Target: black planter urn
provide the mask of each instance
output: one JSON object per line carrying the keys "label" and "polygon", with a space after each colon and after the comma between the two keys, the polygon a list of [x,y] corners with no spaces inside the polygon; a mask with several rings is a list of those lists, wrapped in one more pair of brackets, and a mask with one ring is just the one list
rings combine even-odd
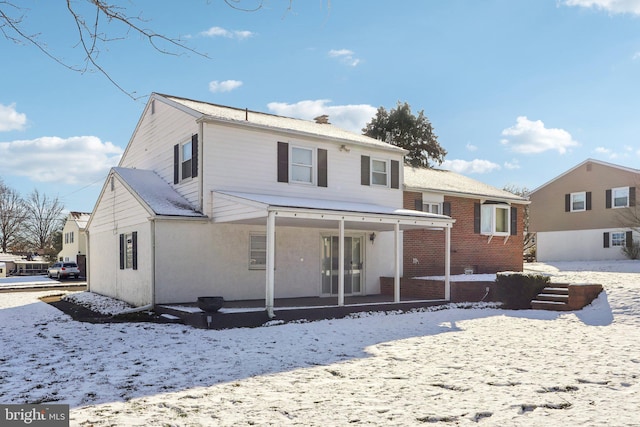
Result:
{"label": "black planter urn", "polygon": [[207,313],[216,313],[219,309],[223,307],[224,303],[224,298],[220,296],[203,296],[197,298],[197,302],[198,308]]}

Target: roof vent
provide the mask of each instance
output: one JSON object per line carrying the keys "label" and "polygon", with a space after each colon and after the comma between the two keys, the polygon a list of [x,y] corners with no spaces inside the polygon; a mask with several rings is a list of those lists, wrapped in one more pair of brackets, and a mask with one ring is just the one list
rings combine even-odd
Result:
{"label": "roof vent", "polygon": [[319,124],[330,124],[328,118],[329,120],[329,116],[327,115],[321,115],[314,118],[315,122]]}

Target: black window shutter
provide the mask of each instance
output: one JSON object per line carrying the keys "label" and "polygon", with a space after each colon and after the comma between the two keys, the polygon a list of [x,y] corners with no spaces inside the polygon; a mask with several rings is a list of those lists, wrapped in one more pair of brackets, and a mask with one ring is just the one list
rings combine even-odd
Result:
{"label": "black window shutter", "polygon": [[125,259],[125,243],[126,245],[125,239],[125,235],[120,233],[119,238],[119,267],[120,269],[124,269]]}
{"label": "black window shutter", "polygon": [[610,242],[609,236],[609,232],[604,232],[603,235],[603,247],[605,248],[609,248],[609,240]]}
{"label": "black window shutter", "polygon": [[591,210],[592,208],[592,193],[590,192],[586,192],[586,210]]}
{"label": "black window shutter", "polygon": [[361,156],[361,185],[364,185],[369,186],[370,184],[370,157],[368,156]]}
{"label": "black window shutter", "polygon": [[423,211],[423,202],[422,197],[419,198],[414,200],[414,210],[419,211]]}
{"label": "black window shutter", "polygon": [[282,142],[278,142],[277,157],[277,178],[278,182],[288,182],[288,173],[289,169],[288,162],[288,143]]}
{"label": "black window shutter", "polygon": [[606,209],[610,209],[612,206],[611,197],[612,199],[612,191],[611,189],[607,189],[605,192],[605,205]]}
{"label": "black window shutter", "polygon": [[198,173],[198,136],[199,135],[196,134],[192,135],[192,170],[192,177],[197,177]]}
{"label": "black window shutter", "polygon": [[511,214],[511,221],[510,234],[512,235],[516,235],[518,234],[518,230],[517,207],[512,207],[510,208]]}
{"label": "black window shutter", "polygon": [[328,187],[328,155],[326,149],[318,149],[317,155],[318,157],[317,185],[320,187]]}
{"label": "black window shutter", "polygon": [[634,207],[636,204],[636,196],[635,187],[630,187],[629,190],[629,205],[630,207]]}
{"label": "black window shutter", "polygon": [[451,202],[443,202],[443,212],[442,212],[444,215],[451,216]]}
{"label": "black window shutter", "polygon": [[480,233],[480,229],[481,217],[480,219],[481,214],[481,210],[480,203],[474,203],[474,233],[478,234]]}
{"label": "black window shutter", "polygon": [[179,149],[179,144],[175,144],[177,145],[174,145],[174,184],[178,184],[179,182],[179,172],[180,168],[179,167],[180,160]]}
{"label": "black window shutter", "polygon": [[132,266],[133,270],[137,270],[138,265],[137,262],[137,232],[135,231],[133,232],[132,233]]}
{"label": "black window shutter", "polygon": [[632,231],[628,231],[626,232],[626,236],[625,243],[627,248],[631,248],[633,245],[633,235]]}
{"label": "black window shutter", "polygon": [[391,188],[395,189],[399,189],[399,161],[391,160]]}
{"label": "black window shutter", "polygon": [[565,194],[565,212],[569,212],[571,209],[570,194]]}

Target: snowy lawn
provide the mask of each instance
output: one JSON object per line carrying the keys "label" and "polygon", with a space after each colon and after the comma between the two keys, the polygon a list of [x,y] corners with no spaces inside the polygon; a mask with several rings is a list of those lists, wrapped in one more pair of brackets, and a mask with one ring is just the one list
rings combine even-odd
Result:
{"label": "snowy lawn", "polygon": [[77,322],[36,298],[56,291],[0,293],[0,403],[54,402],[71,404],[71,425],[161,426],[312,425],[420,425],[431,422],[447,425],[526,426],[639,425],[640,417],[640,261],[621,261],[604,263],[526,264],[526,268],[552,274],[552,282],[601,283],[606,291],[590,306],[578,312],[561,313],[531,310],[511,311],[492,308],[450,309],[403,314],[372,314],[346,319],[222,331],[192,329],[181,325],[141,324],[90,324]]}

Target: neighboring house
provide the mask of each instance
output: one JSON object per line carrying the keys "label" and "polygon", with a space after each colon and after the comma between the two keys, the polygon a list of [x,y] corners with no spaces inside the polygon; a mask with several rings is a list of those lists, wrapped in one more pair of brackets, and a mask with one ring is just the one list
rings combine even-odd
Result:
{"label": "neighboring house", "polygon": [[[451,274],[476,273],[495,273],[501,271],[523,271],[524,208],[529,202],[524,198],[504,190],[499,189],[451,171],[409,167],[404,167],[404,207],[434,213],[439,213],[449,216],[455,220],[455,224],[451,231],[451,243],[450,268]],[[438,275],[445,262],[443,250],[445,243],[442,233],[426,230],[414,230],[404,232],[404,277],[414,277]]]}
{"label": "neighboring house", "polygon": [[86,227],[91,214],[79,212],[70,212],[65,223],[62,233],[62,249],[57,256],[59,261],[73,261],[77,263],[81,271],[81,276],[86,276],[86,264],[87,244]]}
{"label": "neighboring house", "polygon": [[630,244],[639,237],[631,228],[627,217],[636,212],[636,190],[640,184],[640,170],[591,159],[588,159],[531,192],[530,231],[536,233],[536,253],[538,261],[600,260],[625,258],[622,248]]}
{"label": "neighboring house", "polygon": [[[274,298],[337,296],[338,305],[344,305],[344,295],[380,294],[380,276],[394,276],[394,301],[400,301],[400,277],[402,273],[402,230],[436,228],[445,239],[453,223],[449,217],[403,208],[403,159],[405,150],[371,138],[339,129],[321,119],[317,123],[152,93],[119,165],[110,172],[87,226],[89,237],[89,290],[140,305],[197,301],[198,296],[221,296],[228,300],[263,299],[269,315],[273,315]],[[448,272],[445,267],[437,273],[446,276],[448,285]]]}

